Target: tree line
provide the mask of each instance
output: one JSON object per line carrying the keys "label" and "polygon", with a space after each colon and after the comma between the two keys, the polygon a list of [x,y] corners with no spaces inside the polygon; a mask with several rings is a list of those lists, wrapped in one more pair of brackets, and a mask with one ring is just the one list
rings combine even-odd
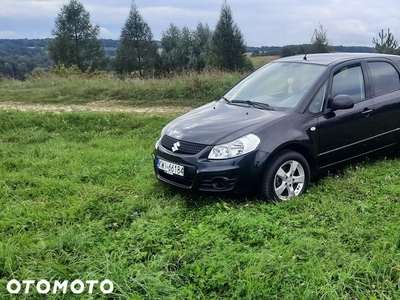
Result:
{"label": "tree line", "polygon": [[27,73],[31,72],[35,67],[47,67],[52,65],[52,62],[46,54],[45,49],[48,39],[23,39],[13,40],[5,39],[0,41],[0,77],[7,77],[23,79]]}
{"label": "tree line", "polygon": [[222,2],[220,17],[214,30],[200,22],[195,30],[191,30],[186,27],[181,29],[171,23],[168,29],[163,32],[161,42],[163,51],[159,51],[158,44],[154,41],[151,28],[141,15],[137,6],[132,3],[126,22],[122,29],[113,62],[106,54],[104,48],[98,38],[100,26],[91,24],[89,14],[78,0],[70,0],[68,4],[63,6],[55,21],[55,27],[52,33],[54,38],[49,41],[47,48],[51,59],[56,65],[61,64],[67,67],[76,65],[81,71],[101,69],[106,69],[108,64],[117,73],[123,75],[132,75],[141,77],[195,70],[202,71],[207,67],[230,71],[248,70],[251,66],[245,55],[246,49],[241,31],[233,20],[232,12],[226,0]]}
{"label": "tree line", "polygon": [[[26,75],[36,68],[48,68],[54,65],[53,61],[49,57],[46,50],[49,39],[0,39],[0,79],[2,76],[20,79],[24,79]],[[247,47],[246,52],[251,53],[252,57],[261,56],[284,56],[290,54],[304,54],[304,50],[310,45],[305,44],[303,45],[271,46],[251,47]],[[115,71],[115,59],[119,41],[112,39],[101,39],[102,45],[108,58],[109,63],[105,69],[107,71]],[[377,52],[374,47],[360,46],[332,46],[333,51],[338,52]],[[158,47],[158,51],[161,51],[162,47],[161,41],[155,41]],[[164,69],[167,65],[168,60],[164,60]],[[206,57],[202,56],[200,62]]]}

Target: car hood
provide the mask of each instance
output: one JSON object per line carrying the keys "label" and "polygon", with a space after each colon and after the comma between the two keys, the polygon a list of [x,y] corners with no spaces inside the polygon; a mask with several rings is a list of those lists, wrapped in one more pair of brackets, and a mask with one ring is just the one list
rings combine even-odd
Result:
{"label": "car hood", "polygon": [[209,145],[214,145],[218,143],[222,143],[229,142],[246,134],[252,132],[265,124],[273,122],[287,115],[283,112],[258,109],[251,106],[243,105],[234,105],[223,102],[211,102],[187,113],[177,118],[168,124],[165,128],[165,134],[179,140]]}

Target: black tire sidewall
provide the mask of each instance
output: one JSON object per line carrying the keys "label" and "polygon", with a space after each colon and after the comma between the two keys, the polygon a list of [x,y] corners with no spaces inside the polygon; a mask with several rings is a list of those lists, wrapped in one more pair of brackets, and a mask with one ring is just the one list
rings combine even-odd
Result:
{"label": "black tire sidewall", "polygon": [[292,160],[299,162],[302,166],[304,170],[305,174],[305,181],[302,189],[299,195],[303,194],[308,188],[310,180],[310,168],[308,163],[306,159],[299,153],[294,151],[288,150],[283,150],[274,156],[269,164],[267,165],[262,182],[261,189],[261,195],[263,198],[265,200],[273,202],[282,202],[283,200],[278,197],[275,192],[274,187],[274,182],[276,173],[281,166],[286,162]]}

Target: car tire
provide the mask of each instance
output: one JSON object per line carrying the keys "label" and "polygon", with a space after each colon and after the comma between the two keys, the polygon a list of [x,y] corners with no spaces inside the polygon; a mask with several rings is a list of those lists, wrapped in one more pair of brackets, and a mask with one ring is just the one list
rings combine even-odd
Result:
{"label": "car tire", "polygon": [[309,185],[310,179],[310,168],[306,159],[298,152],[287,150],[283,150],[277,154],[271,162],[267,166],[263,178],[261,188],[261,195],[266,200],[274,202],[280,202],[289,200],[294,197],[305,193]]}

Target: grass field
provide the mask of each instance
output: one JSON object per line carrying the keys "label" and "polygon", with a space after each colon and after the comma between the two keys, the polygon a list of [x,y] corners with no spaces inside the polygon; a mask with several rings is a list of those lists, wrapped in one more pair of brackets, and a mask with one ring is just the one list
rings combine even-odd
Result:
{"label": "grass field", "polygon": [[199,74],[195,73],[190,73],[180,76],[142,80],[137,78],[121,79],[108,74],[95,75],[72,73],[67,69],[67,74],[39,73],[25,81],[11,80],[0,81],[0,101],[48,104],[84,104],[97,101],[118,101],[122,104],[139,107],[170,106],[182,106],[195,107],[218,98],[231,86],[246,74],[228,73],[216,71]]}
{"label": "grass field", "polygon": [[233,199],[217,197],[196,196],[170,189],[158,182],[153,175],[151,153],[162,126],[175,116],[149,116],[134,114],[88,113],[41,113],[0,111],[0,126],[0,299],[16,299],[5,290],[10,279],[25,280],[113,280],[115,287],[113,294],[103,297],[96,288],[92,297],[88,295],[59,294],[44,296],[33,292],[18,299],[275,299],[400,299],[400,293],[400,160],[389,159],[348,168],[341,175],[324,178],[312,186],[307,194],[289,202],[276,205],[265,203],[256,198]]}
{"label": "grass field", "polygon": [[[58,104],[62,105],[77,104],[84,104],[99,101],[117,101],[121,104],[129,106],[144,107],[169,106],[179,106],[196,107],[218,98],[228,89],[247,74],[241,73],[230,73],[218,71],[208,71],[201,73],[192,72],[164,78],[151,78],[144,80],[136,78],[129,78],[121,79],[109,74],[98,73],[92,74],[83,73],[73,68],[68,69],[60,68],[52,72],[38,71],[32,73],[26,81],[12,80],[0,80],[0,102],[15,102],[45,104]],[[272,56],[263,57],[251,57],[255,69],[278,57]]]}
{"label": "grass field", "polygon": [[256,69],[266,64],[267,63],[279,58],[278,56],[259,56],[257,57],[250,57],[251,60],[253,65]]}

